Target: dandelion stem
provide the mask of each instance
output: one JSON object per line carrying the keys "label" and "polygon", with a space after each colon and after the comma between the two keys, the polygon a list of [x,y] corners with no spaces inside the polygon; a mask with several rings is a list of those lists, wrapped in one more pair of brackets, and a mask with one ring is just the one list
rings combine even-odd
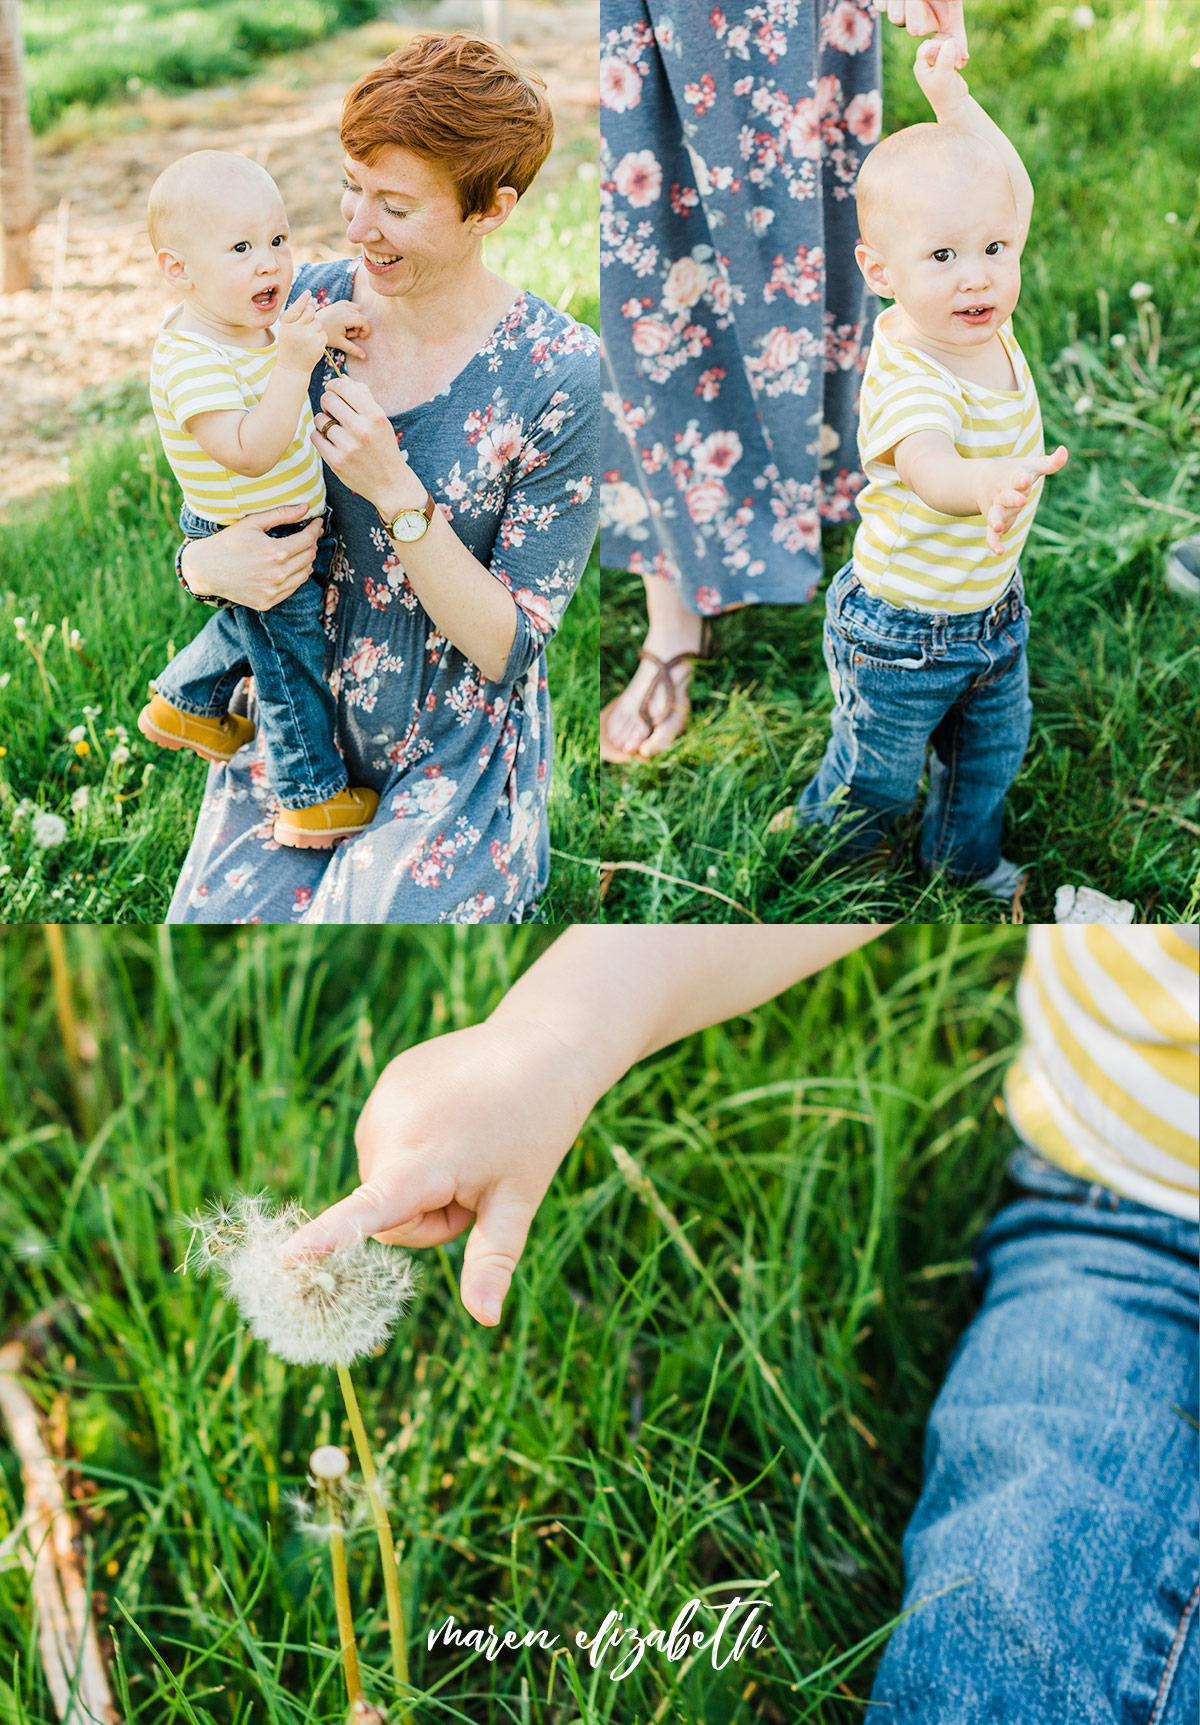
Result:
{"label": "dandelion stem", "polygon": [[[370,1504],[381,1557],[394,1673],[399,1683],[408,1687],[409,1676],[400,1588],[393,1540],[384,1502],[355,1391],[347,1367],[339,1364],[337,1371],[366,1492]],[[410,1717],[406,1708],[398,1715],[401,1725]]]}
{"label": "dandelion stem", "polygon": [[352,1708],[361,1694],[361,1683],[350,1598],[344,1538],[336,1519],[337,1513],[336,1506],[331,1506],[329,1543],[335,1603],[348,1706]]}

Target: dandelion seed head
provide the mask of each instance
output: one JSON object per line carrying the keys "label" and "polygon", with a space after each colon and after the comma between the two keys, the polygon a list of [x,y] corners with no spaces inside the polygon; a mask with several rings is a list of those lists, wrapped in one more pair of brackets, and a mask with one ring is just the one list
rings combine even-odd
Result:
{"label": "dandelion seed head", "polygon": [[310,1458],[310,1471],[317,1479],[329,1481],[343,1479],[349,1470],[349,1458],[345,1450],[335,1445],[323,1445],[314,1450]]}
{"label": "dandelion seed head", "polygon": [[284,1501],[292,1516],[296,1530],[304,1538],[319,1542],[327,1541],[335,1532],[345,1535],[346,1529],[339,1517],[318,1517],[315,1506],[303,1492],[284,1493]]}
{"label": "dandelion seed head", "polygon": [[229,1204],[216,1204],[187,1223],[193,1231],[184,1265],[201,1273],[214,1270],[253,1334],[278,1356],[295,1365],[346,1366],[386,1342],[407,1305],[417,1281],[416,1267],[406,1254],[366,1238],[336,1249],[320,1259],[284,1259],[281,1250],[296,1230],[311,1218],[294,1200],[274,1210],[266,1194],[236,1196]]}
{"label": "dandelion seed head", "polygon": [[67,823],[61,815],[50,811],[40,810],[33,817],[31,825],[31,839],[36,847],[44,849],[54,848],[66,839],[68,831]]}
{"label": "dandelion seed head", "polygon": [[1145,282],[1139,281],[1133,284],[1129,291],[1130,298],[1136,302],[1140,302],[1148,300],[1152,297],[1153,289],[1151,285]]}

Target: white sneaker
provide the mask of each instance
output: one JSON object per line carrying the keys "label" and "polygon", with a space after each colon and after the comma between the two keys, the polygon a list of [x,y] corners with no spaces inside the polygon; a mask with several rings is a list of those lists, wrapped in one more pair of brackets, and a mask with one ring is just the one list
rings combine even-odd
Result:
{"label": "white sneaker", "polygon": [[1178,594],[1200,602],[1200,535],[1172,544],[1168,550],[1165,577],[1167,586]]}
{"label": "white sneaker", "polygon": [[1022,866],[1002,857],[1000,861],[990,873],[981,879],[970,883],[972,889],[1005,901],[1011,901],[1025,881],[1026,875]]}
{"label": "white sneaker", "polygon": [[1134,923],[1135,907],[1131,901],[1116,901],[1093,888],[1065,885],[1058,888],[1055,895],[1055,920],[1057,924],[1092,924],[1125,925]]}

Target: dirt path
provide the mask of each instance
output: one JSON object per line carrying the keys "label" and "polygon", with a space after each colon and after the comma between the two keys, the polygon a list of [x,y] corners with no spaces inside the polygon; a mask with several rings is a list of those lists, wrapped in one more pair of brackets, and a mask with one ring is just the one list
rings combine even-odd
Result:
{"label": "dirt path", "polygon": [[[143,223],[146,194],[160,169],[174,157],[202,147],[235,150],[257,158],[275,175],[287,204],[297,261],[342,255],[345,235],[338,214],[341,169],[337,125],[343,91],[364,69],[401,44],[417,27],[465,27],[478,18],[479,7],[451,0],[409,22],[378,22],[273,62],[263,75],[239,86],[172,97],[149,91],[128,107],[108,109],[62,125],[38,142],[36,166],[39,218],[33,246],[38,285],[24,293],[0,296],[0,358],[8,400],[0,422],[0,520],[11,502],[66,479],[69,452],[82,428],[103,418],[103,403],[77,397],[128,381],[131,392],[146,375],[154,336],[170,297],[154,270]],[[560,137],[571,138],[595,123],[598,108],[596,7],[593,0],[509,0],[510,47],[546,78]],[[552,178],[554,157],[543,172]]]}

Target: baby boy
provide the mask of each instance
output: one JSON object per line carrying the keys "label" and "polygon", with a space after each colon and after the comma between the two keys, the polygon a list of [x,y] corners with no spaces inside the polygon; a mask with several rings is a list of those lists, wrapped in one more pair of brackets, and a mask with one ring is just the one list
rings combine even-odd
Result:
{"label": "baby boy", "polygon": [[938,121],[906,128],[876,146],[858,179],[859,267],[873,292],[896,301],[877,320],[861,392],[859,448],[867,483],[856,499],[861,519],[850,562],[833,578],[828,594],[823,647],[836,701],[826,755],[797,805],[800,822],[836,826],[833,842],[846,855],[872,850],[913,805],[928,755],[929,789],[920,834],[920,864],[1000,897],[1012,898],[1024,876],[1000,851],[1002,804],[1028,745],[1030,709],[1025,651],[1028,619],[1018,565],[1045,476],[1066,464],[1065,448],[1045,457],[1036,389],[1009,322],[1020,291],[1020,259],[1032,214],[1033,188],[1016,149],[973,98],[956,68],[955,43],[922,43],[914,71]]}
{"label": "baby boy", "polygon": [[[181,527],[189,538],[204,537],[256,511],[303,503],[306,519],[268,530],[277,535],[295,532],[325,512],[322,465],[311,441],[310,375],[329,345],[362,355],[350,338],[370,334],[367,320],[349,301],[316,308],[306,293],[284,311],[293,273],[285,208],[270,174],[243,155],[205,150],[183,157],[164,170],[151,189],[147,221],[159,268],[181,300],[163,319],[151,362],[151,398],[167,458],[184,494]],[[279,806],[273,829],[276,843],[303,848],[327,848],[369,825],[379,801],[371,789],[351,788],[335,740],[336,708],[324,676],[325,642],[320,620],[321,586],[311,576],[294,593],[265,612],[234,605],[218,611],[154,681],[154,696],[137,719],[143,735],[169,749],[188,748],[210,761],[226,762],[256,734],[250,720],[228,711],[229,700],[247,673],[252,674],[264,734],[267,776]]]}

